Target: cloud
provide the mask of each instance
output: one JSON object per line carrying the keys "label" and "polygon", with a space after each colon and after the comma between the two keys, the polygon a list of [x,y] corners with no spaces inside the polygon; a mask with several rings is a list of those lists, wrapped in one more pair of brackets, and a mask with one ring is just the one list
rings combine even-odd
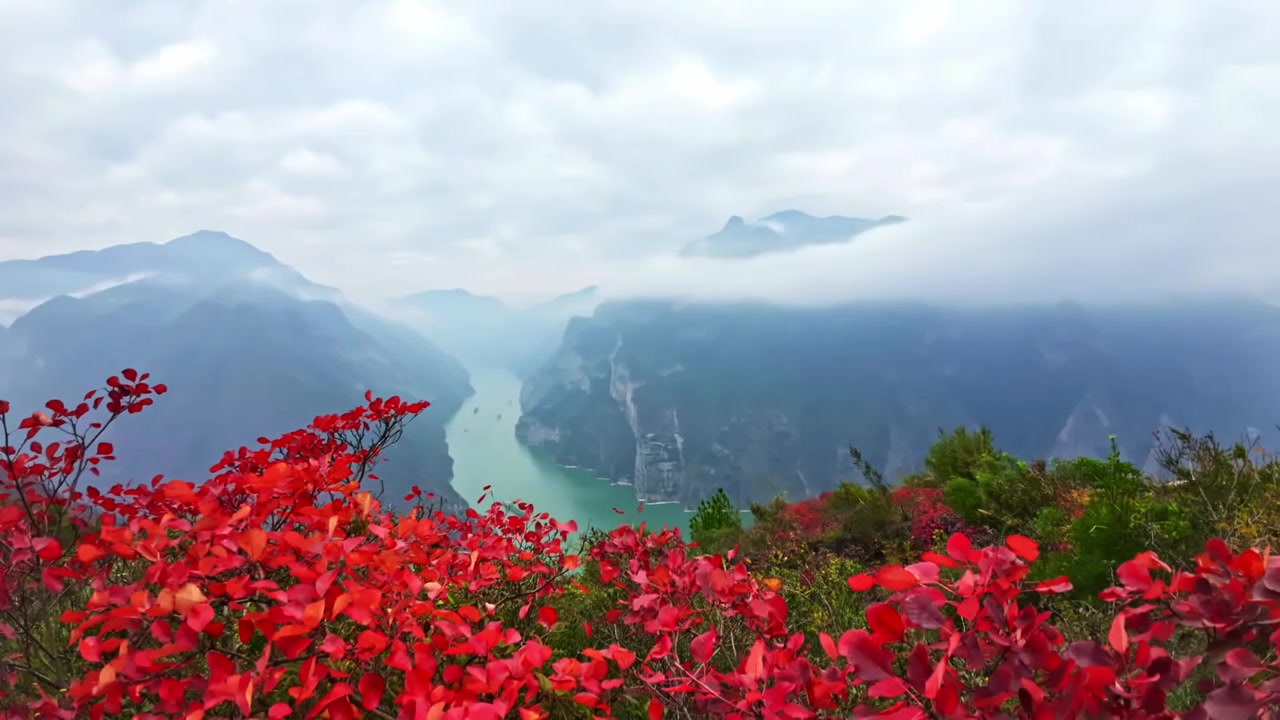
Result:
{"label": "cloud", "polygon": [[[25,313],[54,298],[50,296],[35,299],[25,298],[0,298],[0,325],[7,326]],[[66,293],[68,297],[80,298],[126,284],[153,277],[153,273],[134,273],[123,277],[104,280],[96,283],[92,283],[78,290]]]}
{"label": "cloud", "polygon": [[[450,0],[292,0],[247,4],[221,0],[139,0],[134,3],[10,0],[0,2],[0,194],[0,254],[12,257],[178,236],[203,227],[223,229],[260,246],[314,279],[368,298],[457,285],[510,296],[548,294],[599,282],[613,293],[806,301],[873,295],[972,299],[1222,290],[1274,291],[1280,259],[1280,208],[1267,189],[1280,186],[1280,49],[1280,7],[1265,0],[1064,3],[1047,0],[852,2],[725,0],[606,3],[572,0],[554,6]],[[906,215],[913,222],[860,238],[855,244],[732,264],[670,258],[680,245],[717,229],[731,213],[755,218],[789,206],[817,214]]]}

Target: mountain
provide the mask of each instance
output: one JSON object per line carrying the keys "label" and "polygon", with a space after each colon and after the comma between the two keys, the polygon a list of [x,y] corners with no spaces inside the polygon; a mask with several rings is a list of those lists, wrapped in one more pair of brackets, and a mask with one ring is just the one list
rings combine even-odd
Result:
{"label": "mountain", "polygon": [[[20,408],[40,408],[48,397],[69,398],[128,366],[146,370],[171,391],[145,413],[127,419],[110,431],[121,459],[104,470],[102,481],[149,480],[156,473],[199,480],[224,451],[305,425],[315,415],[347,410],[361,403],[364,391],[430,400],[434,405],[412,424],[378,473],[388,488],[383,498],[394,501],[416,483],[460,504],[449,484],[453,471],[442,426],[471,392],[465,368],[416,332],[349,305],[336,290],[318,285],[251,245],[222,233],[204,231],[163,244],[142,243],[31,260],[0,262],[0,297],[12,292],[8,279],[39,276],[60,292],[20,316],[0,335],[0,394]],[[16,290],[32,298],[38,285],[27,283]]]}
{"label": "mountain", "polygon": [[1104,455],[1114,433],[1125,456],[1143,465],[1150,453],[1153,431],[1172,424],[1236,439],[1248,428],[1271,428],[1280,416],[1280,378],[1273,369],[1280,352],[1280,309],[1245,303],[1094,308],[1073,305],[966,310],[906,304],[863,304],[820,309],[630,302],[602,305],[591,318],[573,320],[556,355],[525,382],[517,434],[524,444],[542,449],[559,463],[589,469],[602,477],[634,483],[638,499],[696,502],[722,486],[738,504],[785,494],[793,499],[814,496],[845,480],[860,480],[848,458],[850,443],[891,480],[921,468],[924,455],[940,429],[988,424],[1001,448],[1022,458]]}
{"label": "mountain", "polygon": [[114,246],[99,250],[85,250],[28,260],[0,261],[0,296],[9,299],[41,299],[59,295],[82,293],[99,287],[153,274],[166,274],[202,278],[226,277],[256,272],[277,284],[319,293],[333,300],[341,296],[337,290],[312,283],[294,270],[279,263],[274,257],[246,242],[219,231],[202,230],[161,244],[145,242]]}
{"label": "mountain", "polygon": [[553,355],[571,318],[590,314],[599,302],[596,287],[588,287],[528,308],[520,309],[510,308],[497,298],[475,295],[463,289],[433,290],[405,296],[396,305],[408,311],[414,325],[429,336],[440,339],[443,347],[452,354],[476,362],[496,364],[508,367],[521,377],[526,376]]}
{"label": "mountain", "polygon": [[872,229],[905,222],[906,218],[890,214],[878,220],[837,216],[815,217],[797,210],[785,210],[749,223],[739,216],[732,216],[723,228],[716,233],[688,244],[681,252],[685,256],[724,257],[750,257],[769,253],[789,251],[804,246],[847,242],[856,236]]}

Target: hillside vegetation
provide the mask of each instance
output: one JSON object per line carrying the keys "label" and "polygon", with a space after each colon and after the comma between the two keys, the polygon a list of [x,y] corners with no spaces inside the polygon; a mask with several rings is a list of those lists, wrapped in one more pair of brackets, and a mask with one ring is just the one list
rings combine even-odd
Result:
{"label": "hillside vegetation", "polygon": [[[366,395],[366,404],[254,447],[227,453],[202,484],[166,479],[100,490],[86,482],[116,452],[101,433],[162,401],[167,387],[130,368],[75,402],[52,401],[30,413],[0,400],[0,703],[5,717],[69,718],[521,718],[1076,718],[1275,718],[1280,701],[1280,561],[1268,550],[1280,528],[1280,464],[1262,450],[1180,433],[1162,439],[1160,458],[1171,479],[1156,481],[1119,458],[1024,463],[1001,452],[988,431],[942,434],[929,452],[925,471],[890,489],[868,466],[869,487],[846,485],[810,501],[756,505],[749,530],[721,492],[706,501],[692,521],[692,545],[676,531],[638,526],[586,534],[523,503],[491,502],[457,515],[415,488],[404,500],[412,510],[392,513],[366,488],[374,463],[428,404]],[[850,462],[867,466],[855,448]]]}

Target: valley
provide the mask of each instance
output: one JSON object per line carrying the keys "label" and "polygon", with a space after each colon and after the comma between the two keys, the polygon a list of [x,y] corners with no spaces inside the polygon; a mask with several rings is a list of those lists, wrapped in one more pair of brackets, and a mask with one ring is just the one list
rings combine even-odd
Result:
{"label": "valley", "polygon": [[[1151,473],[1151,432],[1170,426],[1235,438],[1280,416],[1280,389],[1269,360],[1280,353],[1280,311],[1268,304],[1226,301],[1144,307],[1024,306],[966,310],[913,303],[858,303],[820,308],[619,300],[603,302],[590,287],[523,310],[461,289],[422,292],[399,299],[406,316],[393,319],[365,311],[255,247],[223,233],[203,231],[162,244],[144,243],[0,264],[1,299],[29,305],[0,332],[0,394],[28,407],[132,365],[151,372],[174,389],[158,409],[111,435],[123,454],[99,482],[136,481],[155,473],[199,479],[221,452],[356,404],[363,390],[427,399],[434,404],[387,456],[380,474],[391,506],[415,483],[455,508],[474,503],[491,484],[493,500],[530,500],[538,511],[601,529],[635,519],[638,504],[649,523],[686,527],[691,510],[721,487],[739,508],[781,497],[794,501],[817,496],[845,482],[866,482],[848,454],[852,444],[891,484],[918,470],[939,431],[988,424],[1001,448],[1027,458],[1102,457],[1115,434],[1124,458]],[[803,229],[829,222],[874,224],[854,218],[804,219],[790,211],[744,227],[761,237],[788,222]],[[741,228],[714,236],[716,243],[742,243]]]}

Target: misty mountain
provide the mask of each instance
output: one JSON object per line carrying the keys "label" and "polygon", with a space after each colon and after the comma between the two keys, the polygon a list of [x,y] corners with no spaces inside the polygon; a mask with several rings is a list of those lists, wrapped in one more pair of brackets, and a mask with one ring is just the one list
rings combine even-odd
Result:
{"label": "misty mountain", "polygon": [[783,252],[805,246],[846,242],[858,235],[875,228],[905,222],[906,218],[894,215],[886,216],[877,220],[839,216],[815,217],[797,210],[785,210],[749,223],[739,216],[733,216],[719,232],[690,243],[681,251],[684,256],[725,257],[748,257],[777,252]]}
{"label": "misty mountain", "polygon": [[307,291],[327,299],[336,300],[342,296],[338,290],[313,283],[269,254],[223,232],[203,230],[163,243],[144,242],[113,246],[99,250],[85,250],[28,260],[0,261],[0,296],[9,299],[40,299],[61,295],[81,293],[99,286],[153,274],[163,274],[198,279],[224,278],[254,274],[259,279],[297,291]]}
{"label": "misty mountain", "polygon": [[163,244],[142,243],[54,257],[0,263],[0,296],[10,294],[9,278],[28,278],[16,291],[31,296],[42,287],[61,292],[17,318],[0,336],[0,394],[20,408],[38,409],[50,396],[71,399],[127,366],[146,371],[171,390],[146,412],[126,419],[110,432],[121,460],[104,469],[102,482],[148,480],[157,473],[199,481],[223,451],[305,425],[315,415],[343,411],[362,403],[364,391],[429,400],[434,404],[413,424],[378,473],[388,487],[385,500],[401,498],[409,485],[418,484],[456,500],[449,485],[452,469],[442,426],[471,392],[465,368],[415,332],[348,305],[337,291],[316,284],[251,245],[224,234],[204,231]]}
{"label": "misty mountain", "polygon": [[462,289],[432,290],[405,296],[397,304],[407,310],[412,323],[424,333],[437,340],[451,354],[475,362],[506,366],[521,377],[526,376],[549,358],[558,346],[571,317],[589,315],[599,302],[596,287],[588,287],[527,308],[511,308],[497,298],[476,295]]}
{"label": "misty mountain", "polygon": [[1280,352],[1280,308],[1250,303],[1093,308],[1072,305],[965,310],[906,304],[864,304],[816,309],[630,302],[602,305],[591,318],[572,321],[557,354],[526,382],[517,434],[527,445],[542,448],[560,463],[590,469],[602,477],[634,483],[639,499],[695,502],[722,487],[738,502],[814,496],[845,480],[860,481],[846,450],[852,443],[892,481],[918,470],[939,429],[988,424],[1001,448],[1022,458],[1104,456],[1114,433],[1126,458],[1146,465],[1156,430],[1173,425],[1237,440],[1247,428],[1271,429],[1280,417],[1280,376],[1273,371]]}

